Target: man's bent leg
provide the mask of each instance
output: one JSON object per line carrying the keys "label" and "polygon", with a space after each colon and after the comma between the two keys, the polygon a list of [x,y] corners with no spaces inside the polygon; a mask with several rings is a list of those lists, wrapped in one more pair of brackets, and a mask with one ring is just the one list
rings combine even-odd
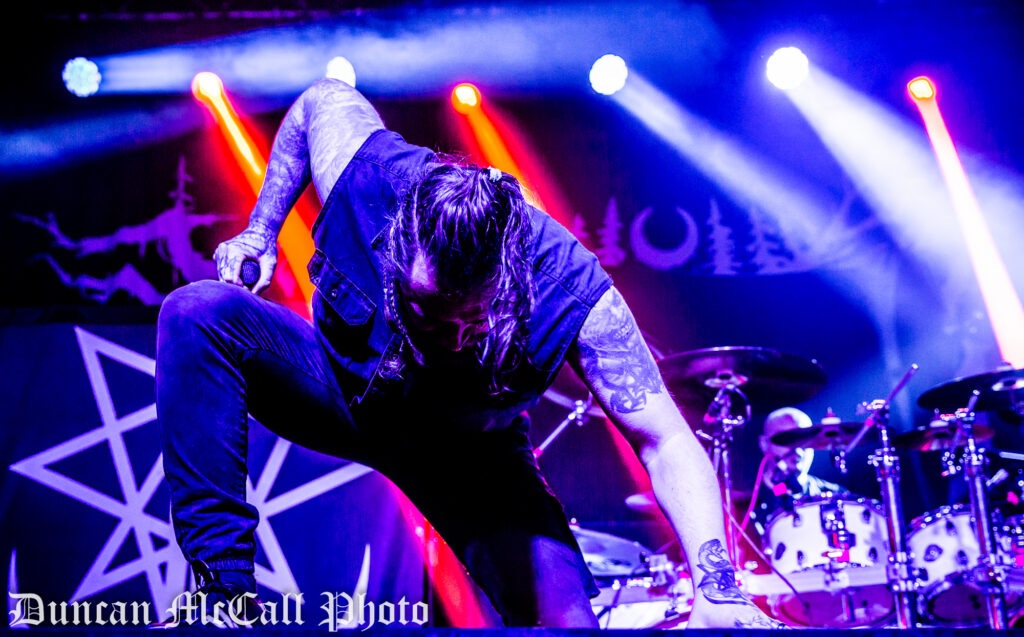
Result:
{"label": "man's bent leg", "polygon": [[[172,292],[165,300],[158,319],[156,380],[158,417],[162,428],[165,473],[171,490],[172,512],[176,537],[187,560],[204,562],[212,571],[243,580],[239,588],[255,589],[252,578],[258,511],[245,501],[250,400],[246,392],[251,381],[263,386],[274,386],[275,377],[281,377],[279,385],[287,395],[276,399],[296,403],[319,401],[326,403],[313,410],[348,421],[347,409],[311,325],[287,308],[265,300],[239,287],[214,281],[196,282]],[[281,423],[263,423],[278,431]]]}

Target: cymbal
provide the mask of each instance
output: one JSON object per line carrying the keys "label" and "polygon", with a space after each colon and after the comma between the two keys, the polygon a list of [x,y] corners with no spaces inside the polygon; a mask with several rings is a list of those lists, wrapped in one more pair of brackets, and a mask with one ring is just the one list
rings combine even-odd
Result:
{"label": "cymbal", "polygon": [[595,577],[627,577],[645,575],[648,571],[646,559],[655,553],[639,543],[609,534],[573,526],[572,531],[576,538],[589,569]]}
{"label": "cymbal", "polygon": [[851,442],[863,426],[862,422],[825,422],[809,427],[784,431],[777,433],[769,438],[771,444],[783,447],[790,447],[816,449],[827,449],[838,446],[844,446]]}
{"label": "cymbal", "polygon": [[943,413],[952,413],[959,409],[966,408],[975,389],[980,393],[975,411],[1019,410],[1024,402],[1024,369],[1015,369],[1008,366],[990,372],[955,379],[932,388],[922,394],[918,399],[918,404],[925,409],[939,410]]}
{"label": "cymbal", "polygon": [[763,347],[729,346],[681,352],[661,359],[658,364],[666,384],[674,395],[691,398],[694,394],[710,397],[721,387],[731,383],[740,388],[755,409],[769,410],[801,402],[815,396],[827,382],[827,375],[817,361]]}
{"label": "cymbal", "polygon": [[[929,451],[950,450],[966,445],[965,433],[958,426],[956,421],[948,421],[937,419],[925,426],[892,437],[892,444],[897,447],[911,449],[923,452]],[[973,436],[976,442],[983,442],[991,439],[994,435],[994,430],[988,426],[973,423],[972,430]]]}
{"label": "cymbal", "polygon": [[661,511],[654,497],[653,491],[646,491],[630,495],[626,498],[625,503],[630,509],[644,513],[657,513]]}

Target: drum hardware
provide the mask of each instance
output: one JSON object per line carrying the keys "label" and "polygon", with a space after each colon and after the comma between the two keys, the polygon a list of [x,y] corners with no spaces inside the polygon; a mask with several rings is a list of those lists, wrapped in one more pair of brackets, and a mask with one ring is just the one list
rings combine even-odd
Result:
{"label": "drum hardware", "polygon": [[[721,473],[724,511],[729,515],[733,509],[730,450],[733,440],[733,430],[745,425],[751,418],[753,403],[762,409],[770,409],[803,401],[819,392],[827,379],[825,372],[816,361],[766,348],[737,346],[711,348],[674,354],[658,361],[659,370],[671,394],[687,403],[698,404],[711,398],[710,404],[702,418],[704,424],[710,431],[698,431],[696,435],[712,445],[711,454],[716,473]],[[725,527],[728,554],[733,564],[738,562],[735,526],[727,523]]]}
{"label": "drum hardware", "polygon": [[599,595],[590,600],[599,620],[607,628],[640,628],[671,620],[682,620],[687,618],[693,602],[693,588],[688,573],[671,561],[667,554],[653,551],[638,543],[609,534],[585,529],[574,525],[572,530],[579,544],[588,567],[599,586]]}
{"label": "drum hardware", "polygon": [[756,588],[771,588],[769,602],[774,612],[793,623],[817,627],[843,628],[880,624],[893,614],[893,597],[888,588],[883,565],[888,555],[882,508],[876,501],[831,494],[825,496],[797,498],[792,511],[779,512],[769,520],[764,531],[765,552],[771,554],[770,565],[783,583],[800,585],[789,589],[800,592],[795,598],[776,584],[774,576],[752,584]]}
{"label": "drum hardware", "polygon": [[[731,513],[733,506],[732,496],[733,486],[730,452],[733,440],[733,429],[741,427],[749,421],[751,413],[751,406],[745,395],[732,381],[719,388],[705,415],[704,422],[713,427],[711,435],[712,449],[712,463],[716,472],[721,474],[721,479],[724,510]],[[728,555],[732,564],[738,564],[738,545],[734,526],[726,523],[725,527]],[[740,413],[735,413],[738,404]]]}
{"label": "drum hardware", "polygon": [[578,426],[582,426],[589,419],[590,411],[589,411],[593,404],[593,395],[589,394],[586,400],[576,400],[573,409],[542,443],[534,449],[534,455],[538,458],[543,454],[550,445],[569,425],[574,423]]}
{"label": "drum hardware", "polygon": [[821,527],[828,542],[829,549],[822,552],[822,556],[828,559],[824,567],[826,588],[839,591],[843,610],[843,618],[851,625],[857,622],[856,608],[853,598],[853,593],[849,588],[849,577],[845,577],[850,559],[850,550],[857,542],[857,536],[849,532],[846,525],[846,516],[843,510],[843,501],[837,498],[836,502],[820,507]]}
{"label": "drum hardware", "polygon": [[824,506],[820,509],[821,527],[825,533],[831,550],[825,552],[824,556],[829,558],[830,563],[834,562],[848,563],[850,559],[850,549],[856,542],[856,536],[847,529],[845,521],[845,515],[843,511],[842,500],[837,499],[834,503]]}
{"label": "drum hardware", "polygon": [[996,630],[1001,630],[1007,627],[1006,603],[1004,593],[1004,583],[1006,578],[1005,565],[1001,562],[992,525],[985,476],[985,467],[988,461],[983,448],[978,447],[973,432],[976,405],[981,395],[980,391],[974,389],[966,409],[957,410],[958,422],[964,428],[966,443],[961,461],[969,488],[971,508],[977,527],[980,552],[976,574],[985,596],[989,627]]}
{"label": "drum hardware", "polygon": [[847,446],[847,451],[859,444],[870,428],[877,428],[881,445],[869,458],[869,463],[875,468],[877,479],[880,484],[890,549],[889,562],[889,582],[895,604],[897,627],[902,628],[913,628],[916,624],[914,597],[918,584],[917,574],[913,572],[903,535],[904,521],[899,489],[900,479],[899,459],[890,439],[888,425],[891,403],[920,367],[914,363],[884,400],[876,400],[862,404],[861,408],[867,415],[863,426]]}

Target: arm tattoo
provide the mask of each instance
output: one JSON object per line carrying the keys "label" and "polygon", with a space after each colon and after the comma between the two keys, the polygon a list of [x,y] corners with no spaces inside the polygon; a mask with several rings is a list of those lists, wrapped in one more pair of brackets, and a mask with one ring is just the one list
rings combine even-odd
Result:
{"label": "arm tattoo", "polygon": [[734,570],[722,545],[719,540],[712,540],[703,544],[698,550],[698,566],[705,573],[697,587],[708,601],[718,604],[748,603],[735,581]]}
{"label": "arm tattoo", "polygon": [[582,366],[588,378],[608,391],[610,407],[620,413],[631,413],[645,408],[648,393],[659,393],[665,389],[660,373],[644,342],[641,334],[629,309],[619,293],[613,289],[608,303],[600,303],[593,308],[580,333],[579,348]]}

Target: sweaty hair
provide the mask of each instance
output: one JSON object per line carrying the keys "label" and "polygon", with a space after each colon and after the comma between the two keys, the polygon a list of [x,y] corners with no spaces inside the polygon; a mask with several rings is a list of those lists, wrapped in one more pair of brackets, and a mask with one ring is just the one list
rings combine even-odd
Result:
{"label": "sweaty hair", "polygon": [[389,227],[385,257],[385,286],[408,283],[414,259],[420,254],[433,274],[439,293],[453,299],[484,291],[494,295],[487,311],[488,333],[476,349],[478,360],[488,370],[492,394],[504,390],[501,374],[518,366],[525,347],[527,320],[534,306],[532,267],[529,249],[532,230],[527,202],[515,177],[492,168],[480,169],[453,157],[441,156],[427,166],[420,181],[408,190]]}

